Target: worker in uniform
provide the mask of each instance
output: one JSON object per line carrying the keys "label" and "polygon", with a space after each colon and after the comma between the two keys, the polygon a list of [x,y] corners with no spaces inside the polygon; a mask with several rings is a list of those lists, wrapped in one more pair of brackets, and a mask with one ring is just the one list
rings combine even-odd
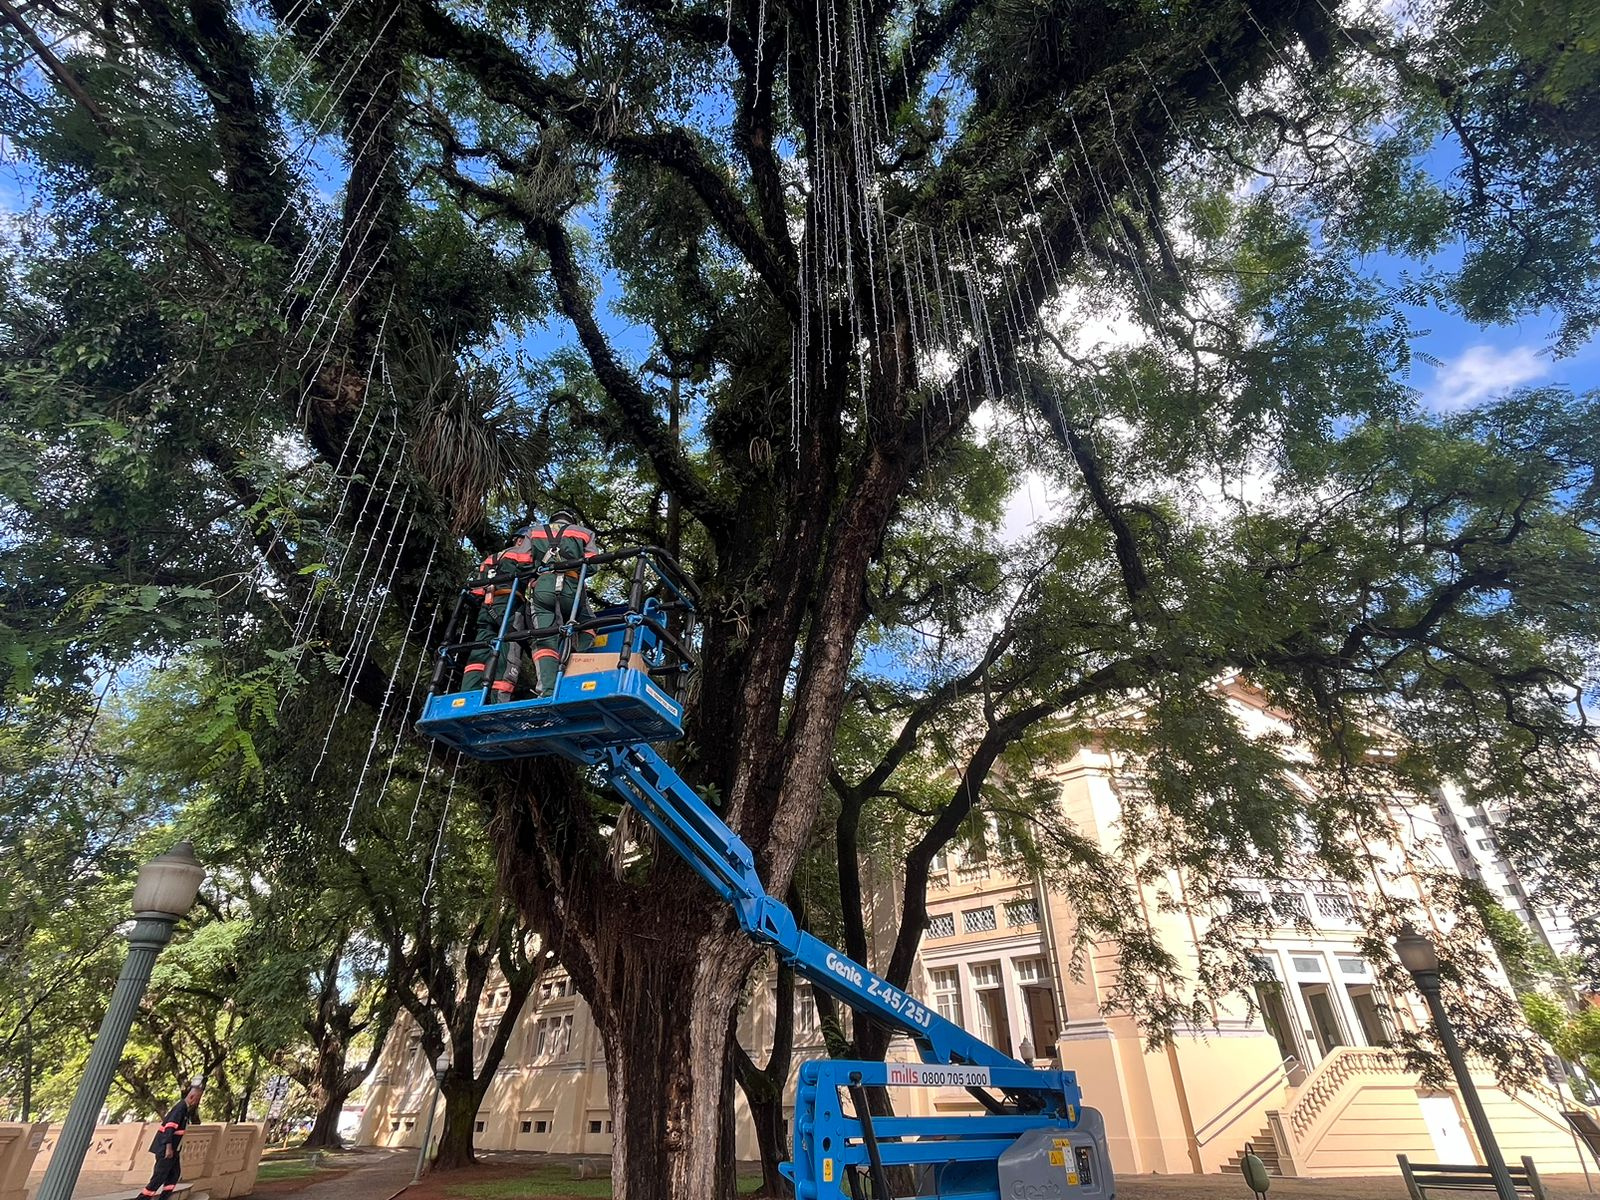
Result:
{"label": "worker in uniform", "polygon": [[203,1091],[203,1081],[196,1080],[168,1113],[151,1143],[150,1150],[155,1155],[155,1165],[150,1181],[139,1193],[140,1197],[170,1196],[175,1192],[181,1176],[181,1140],[188,1125],[197,1118],[199,1105]]}
{"label": "worker in uniform", "polygon": [[[592,615],[586,597],[578,595],[578,579],[583,562],[600,553],[594,534],[569,510],[557,510],[548,522],[531,524],[523,531],[530,539],[536,564],[544,568],[537,578],[532,591],[532,626],[535,632],[533,655],[539,695],[549,695],[554,688],[561,658],[559,629],[569,620],[588,620]],[[593,642],[593,634],[586,631],[580,634],[573,651],[588,650]]]}
{"label": "worker in uniform", "polygon": [[[476,576],[485,583],[472,589],[472,596],[479,601],[474,638],[480,645],[473,650],[463,672],[463,689],[488,686],[487,704],[513,699],[522,682],[523,642],[508,640],[495,645],[513,598],[512,574],[531,575],[536,561],[530,527],[519,531],[510,547],[484,558]],[[515,586],[515,605],[505,629],[507,636],[528,631],[528,581]],[[486,582],[498,578],[499,583]]]}

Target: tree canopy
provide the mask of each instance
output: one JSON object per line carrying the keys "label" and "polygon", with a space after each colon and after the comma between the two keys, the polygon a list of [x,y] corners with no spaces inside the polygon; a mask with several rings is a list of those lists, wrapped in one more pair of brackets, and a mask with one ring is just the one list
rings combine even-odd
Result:
{"label": "tree canopy", "polygon": [[[4,32],[29,67],[0,116],[38,173],[38,202],[12,229],[0,303],[7,703],[48,688],[69,705],[92,671],[195,654],[215,681],[193,741],[252,786],[228,793],[248,812],[281,801],[300,830],[335,806],[313,781],[334,744],[351,811],[393,807],[396,774],[434,768],[405,730],[424,684],[426,648],[459,580],[531,508],[570,504],[612,544],[666,543],[699,575],[711,610],[681,769],[716,799],[781,894],[810,845],[830,779],[845,806],[879,795],[913,754],[949,753],[952,798],[906,857],[914,874],[980,805],[996,764],[1046,722],[1077,730],[1138,705],[1116,736],[1146,765],[1150,810],[1126,839],[1140,871],[1183,871],[1200,895],[1226,899],[1231,864],[1270,866],[1307,824],[1326,869],[1348,870],[1351,831],[1381,826],[1381,795],[1451,776],[1513,813],[1514,850],[1551,898],[1591,915],[1597,539],[1596,398],[1547,389],[1440,418],[1405,385],[1419,305],[1484,322],[1553,314],[1558,351],[1580,347],[1597,320],[1593,7],[1440,0],[1421,11],[1230,0],[1186,4],[883,0],[618,0],[584,6],[392,0],[270,0],[262,11],[215,0],[41,0]],[[655,857],[617,871],[618,813],[573,770],[543,760],[459,774],[464,793],[489,816],[506,891],[557,950],[597,1017],[614,1094],[618,1191],[631,1198],[730,1189],[703,1112],[723,1112],[734,1000],[756,956],[681,864]],[[1318,800],[1286,784],[1287,746],[1245,738],[1213,685],[1241,671],[1289,718],[1312,759]],[[1025,475],[1049,480],[1062,500],[1023,543],[1000,541],[1001,503]],[[1156,963],[1127,957],[1130,998]],[[851,707],[877,718],[838,737]]]}

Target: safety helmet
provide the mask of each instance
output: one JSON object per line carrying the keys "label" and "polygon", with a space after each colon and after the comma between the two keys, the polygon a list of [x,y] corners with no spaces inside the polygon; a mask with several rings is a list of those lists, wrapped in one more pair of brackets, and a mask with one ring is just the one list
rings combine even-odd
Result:
{"label": "safety helmet", "polygon": [[578,521],[577,515],[570,510],[562,508],[551,514],[550,521],[553,523],[558,522],[562,522],[570,524]]}

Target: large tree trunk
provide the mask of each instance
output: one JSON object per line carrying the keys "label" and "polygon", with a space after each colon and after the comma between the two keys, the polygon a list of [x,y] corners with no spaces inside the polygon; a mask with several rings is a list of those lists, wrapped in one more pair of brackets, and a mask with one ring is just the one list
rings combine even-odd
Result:
{"label": "large tree trunk", "polygon": [[322,1039],[309,1091],[317,1110],[313,1126],[303,1144],[304,1149],[341,1148],[343,1143],[338,1130],[339,1117],[344,1103],[354,1088],[345,1081],[348,1074],[344,1063],[346,1048],[343,1040],[330,1032]]}
{"label": "large tree trunk", "polygon": [[781,1092],[762,1092],[757,1094],[747,1089],[746,1095],[756,1136],[762,1172],[761,1196],[777,1198],[787,1195],[787,1184],[780,1173],[778,1165],[789,1157],[784,1118],[783,1096]]}
{"label": "large tree trunk", "polygon": [[[608,1070],[614,1131],[613,1174],[617,1194],[636,1200],[657,1196],[713,1196],[729,1194],[732,1178],[732,1154],[725,1156],[722,1136],[706,1136],[721,1120],[733,1084],[728,1047],[743,980],[756,954],[742,933],[729,929],[720,914],[709,929],[675,944],[651,942],[635,928],[616,928],[613,952],[602,965],[602,1004],[598,1017]],[[664,931],[687,922],[682,919],[655,926]]]}
{"label": "large tree trunk", "polygon": [[475,1162],[475,1125],[482,1094],[471,1079],[470,1061],[465,1075],[452,1066],[443,1082],[444,1110],[438,1124],[438,1149],[431,1164],[434,1170],[452,1170],[471,1165]]}
{"label": "large tree trunk", "polygon": [[338,1126],[344,1100],[348,1096],[339,1096],[333,1093],[326,1093],[319,1087],[314,1094],[318,1107],[315,1119],[307,1137],[302,1144],[302,1149],[342,1149],[343,1141]]}

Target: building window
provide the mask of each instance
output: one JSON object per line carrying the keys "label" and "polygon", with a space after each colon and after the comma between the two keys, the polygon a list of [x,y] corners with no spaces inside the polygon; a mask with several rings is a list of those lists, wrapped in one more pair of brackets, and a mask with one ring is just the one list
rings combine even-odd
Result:
{"label": "building window", "polygon": [[1054,991],[1046,961],[1040,957],[1012,960],[1013,974],[1019,986],[1020,1016],[1027,1040],[1031,1041],[1034,1056],[1047,1057],[1053,1052],[1060,1031]]}
{"label": "building window", "polygon": [[956,967],[935,969],[930,972],[932,993],[936,1009],[940,1016],[959,1025],[962,1019],[959,978],[959,973]]}
{"label": "building window", "polygon": [[475,1121],[475,1132],[480,1133],[485,1132],[485,1122],[481,1120]]}
{"label": "building window", "polygon": [[1001,986],[1000,964],[992,962],[971,965],[970,971],[977,1007],[977,1036],[1006,1054],[1012,1054],[1010,1023],[1005,994]]}
{"label": "building window", "polygon": [[540,1002],[562,998],[575,993],[571,979],[565,977],[543,983],[540,988]]}
{"label": "building window", "polygon": [[591,1120],[589,1123],[589,1128],[588,1130],[590,1134],[599,1134],[602,1130],[602,1122],[598,1120]]}
{"label": "building window", "polygon": [[1279,920],[1289,923],[1310,920],[1305,895],[1295,892],[1282,891],[1273,893],[1271,902],[1273,911]]}
{"label": "building window", "polygon": [[1492,851],[1494,848],[1494,843],[1492,839],[1486,838],[1482,838],[1477,840],[1476,844],[1479,849],[1486,851]]}
{"label": "building window", "polygon": [[549,1132],[549,1121],[545,1119],[537,1119],[534,1123],[534,1132],[541,1134]]}
{"label": "building window", "polygon": [[1365,961],[1359,958],[1340,956],[1338,960],[1339,967],[1342,974],[1365,978],[1369,973],[1368,967]]}
{"label": "building window", "polygon": [[1017,927],[1039,923],[1038,903],[1032,898],[1011,901],[1006,904],[1006,918],[1008,927]]}
{"label": "building window", "polygon": [[964,931],[968,933],[986,932],[995,930],[997,926],[995,911],[993,907],[987,907],[971,910],[964,910],[962,914]]}
{"label": "building window", "polygon": [[1013,960],[1012,966],[1014,975],[1020,984],[1035,984],[1049,981],[1049,973],[1042,958],[1035,957]]}
{"label": "building window", "polygon": [[407,1132],[415,1130],[415,1119],[408,1119],[404,1121],[404,1128]]}
{"label": "building window", "polygon": [[1354,909],[1348,897],[1335,893],[1317,893],[1313,897],[1317,913],[1321,917],[1347,921],[1354,920]]}
{"label": "building window", "polygon": [[533,1122],[530,1120],[524,1120],[520,1122],[520,1132],[523,1134],[531,1133],[533,1129]]}
{"label": "building window", "polygon": [[1320,957],[1293,955],[1292,962],[1297,973],[1316,975],[1322,973],[1324,968]]}
{"label": "building window", "polygon": [[396,1132],[400,1130],[401,1122],[397,1119],[391,1121],[390,1128],[390,1132]]}
{"label": "building window", "polygon": [[535,1022],[533,1062],[540,1063],[553,1061],[570,1053],[573,1017],[571,1013],[540,1018]]}
{"label": "building window", "polygon": [[1474,828],[1481,828],[1487,826],[1488,823],[1486,818],[1482,816],[1469,816],[1467,820],[1467,826]]}
{"label": "building window", "polygon": [[1345,986],[1356,1017],[1362,1039],[1369,1046],[1391,1046],[1396,1038],[1392,1014],[1380,991],[1370,984],[1352,984]]}
{"label": "building window", "polygon": [[821,1039],[820,1028],[820,1018],[813,989],[807,985],[798,985],[795,990],[794,1036],[801,1044],[814,1044]]}
{"label": "building window", "polygon": [[933,939],[944,938],[953,936],[955,932],[954,918],[953,914],[946,913],[933,916],[929,920],[927,930],[928,938]]}

